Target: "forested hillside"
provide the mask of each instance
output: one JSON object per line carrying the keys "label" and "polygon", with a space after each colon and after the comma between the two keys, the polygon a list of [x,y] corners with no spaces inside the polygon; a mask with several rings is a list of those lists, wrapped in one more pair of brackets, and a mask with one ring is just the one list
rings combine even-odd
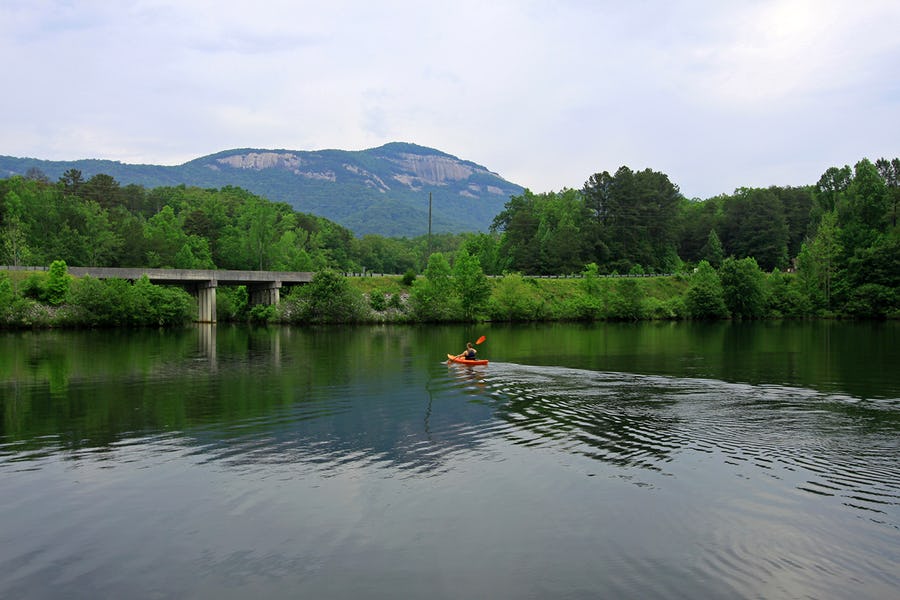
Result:
{"label": "forested hillside", "polygon": [[307,151],[245,149],[230,150],[196,159],[179,166],[134,165],[102,160],[54,161],[0,156],[0,175],[11,176],[38,172],[55,181],[68,171],[78,170],[86,180],[98,175],[109,175],[124,186],[134,184],[149,188],[183,185],[204,188],[240,187],[263,197],[290,205],[294,210],[327,218],[360,235],[371,233],[390,236],[416,236],[429,232],[429,193],[432,197],[432,231],[446,233],[484,231],[511,195],[521,193],[522,187],[509,182],[482,166],[434,149],[406,143],[390,143],[377,148],[359,151],[330,150]]}

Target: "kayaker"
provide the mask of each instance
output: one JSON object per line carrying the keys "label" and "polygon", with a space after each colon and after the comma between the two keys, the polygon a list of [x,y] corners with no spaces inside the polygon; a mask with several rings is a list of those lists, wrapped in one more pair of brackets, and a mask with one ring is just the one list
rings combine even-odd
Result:
{"label": "kayaker", "polygon": [[467,342],[466,349],[461,355],[464,359],[469,360],[475,360],[477,351],[473,346],[471,342]]}

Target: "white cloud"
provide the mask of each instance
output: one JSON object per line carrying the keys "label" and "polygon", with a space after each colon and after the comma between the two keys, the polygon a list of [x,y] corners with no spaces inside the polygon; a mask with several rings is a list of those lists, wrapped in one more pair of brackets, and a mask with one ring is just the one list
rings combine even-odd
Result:
{"label": "white cloud", "polygon": [[7,92],[0,97],[0,153],[54,159],[93,157],[169,165],[232,147],[360,149],[399,139],[431,146],[480,163],[537,192],[581,186],[591,173],[627,166],[663,170],[686,194],[705,197],[744,185],[811,184],[829,166],[854,162],[864,156],[896,155],[898,93],[892,75],[900,61],[900,4],[875,0],[868,2],[785,0],[758,2],[460,2],[450,5],[397,0],[379,3],[266,1],[257,2],[136,0],[129,2],[11,0],[0,5],[0,19],[9,33],[0,38],[0,52],[7,57]]}

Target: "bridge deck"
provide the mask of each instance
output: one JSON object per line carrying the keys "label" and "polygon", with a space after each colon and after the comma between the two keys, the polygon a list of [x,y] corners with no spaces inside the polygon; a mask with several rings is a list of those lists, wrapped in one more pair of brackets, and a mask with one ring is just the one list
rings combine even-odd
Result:
{"label": "bridge deck", "polygon": [[68,267],[68,273],[74,276],[90,276],[103,279],[116,278],[134,280],[146,275],[150,281],[155,283],[182,284],[193,282],[201,283],[214,282],[219,285],[280,284],[284,285],[303,284],[311,282],[314,273],[308,272],[217,270],[126,268],[92,267]]}

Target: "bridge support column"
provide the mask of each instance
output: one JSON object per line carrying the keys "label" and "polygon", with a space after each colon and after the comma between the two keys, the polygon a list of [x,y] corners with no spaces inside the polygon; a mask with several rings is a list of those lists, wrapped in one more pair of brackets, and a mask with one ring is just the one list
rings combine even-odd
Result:
{"label": "bridge support column", "polygon": [[250,305],[253,306],[258,304],[271,305],[277,305],[280,300],[280,289],[282,285],[280,281],[268,282],[263,284],[252,286],[249,291],[250,293]]}
{"label": "bridge support column", "polygon": [[203,323],[216,323],[217,318],[216,311],[216,293],[217,281],[213,280],[200,283],[197,287],[198,309],[198,322]]}

